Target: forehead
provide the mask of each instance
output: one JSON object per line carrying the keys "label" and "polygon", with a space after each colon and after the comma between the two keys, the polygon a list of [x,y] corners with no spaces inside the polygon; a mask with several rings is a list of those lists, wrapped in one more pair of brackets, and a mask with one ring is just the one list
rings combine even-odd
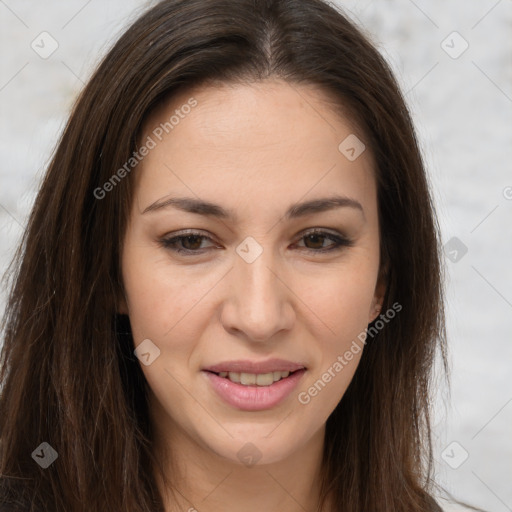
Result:
{"label": "forehead", "polygon": [[234,204],[242,197],[277,198],[274,191],[278,190],[289,199],[296,200],[307,194],[335,191],[346,195],[367,194],[372,200],[374,194],[373,163],[370,151],[366,149],[355,161],[350,161],[340,150],[340,143],[351,136],[364,141],[364,135],[346,118],[340,115],[332,103],[332,99],[314,86],[296,85],[277,80],[256,83],[248,85],[228,84],[192,88],[176,94],[151,115],[145,122],[141,143],[151,137],[155,144],[137,168],[137,187],[144,204],[177,190],[205,198],[212,198],[217,194],[230,196]]}

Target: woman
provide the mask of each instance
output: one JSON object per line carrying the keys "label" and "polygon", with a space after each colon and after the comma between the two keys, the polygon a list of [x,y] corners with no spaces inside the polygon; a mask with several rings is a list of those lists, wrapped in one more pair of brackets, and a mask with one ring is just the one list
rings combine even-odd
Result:
{"label": "woman", "polygon": [[19,253],[5,320],[1,373],[1,500],[17,510],[74,511],[279,510],[283,511],[441,511],[433,499],[432,456],[429,416],[431,371],[437,350],[445,362],[443,299],[438,228],[425,172],[409,113],[388,65],[361,32],[337,10],[319,0],[163,0],[136,21],[111,49],[78,98],[37,197]]}

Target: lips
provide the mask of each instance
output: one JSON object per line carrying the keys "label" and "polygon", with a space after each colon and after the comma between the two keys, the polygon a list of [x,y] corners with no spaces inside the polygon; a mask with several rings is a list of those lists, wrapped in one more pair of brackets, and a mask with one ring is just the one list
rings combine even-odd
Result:
{"label": "lips", "polygon": [[[260,384],[244,384],[235,382],[228,378],[211,371],[205,370],[202,373],[213,392],[225,403],[234,408],[244,411],[261,411],[270,409],[277,406],[288,398],[306,373],[306,369],[300,369],[291,373],[286,377],[272,383],[267,382]],[[240,378],[249,378],[255,375],[240,373]],[[267,374],[257,374],[257,378],[261,376],[265,379],[274,373]],[[229,376],[235,374],[230,372]]]}
{"label": "lips", "polygon": [[291,373],[302,369],[306,369],[306,366],[302,363],[289,361],[282,359],[271,359],[264,361],[236,360],[223,362],[203,368],[203,370],[218,374],[222,372],[231,372],[253,374],[262,374],[276,372],[285,372],[287,371]]}
{"label": "lips", "polygon": [[307,370],[306,365],[300,362],[295,362],[287,360],[274,358],[263,361],[239,360],[227,361],[202,368],[202,372],[211,389],[227,404],[237,409],[247,411],[259,411],[269,409],[276,406],[286,399],[298,385]]}

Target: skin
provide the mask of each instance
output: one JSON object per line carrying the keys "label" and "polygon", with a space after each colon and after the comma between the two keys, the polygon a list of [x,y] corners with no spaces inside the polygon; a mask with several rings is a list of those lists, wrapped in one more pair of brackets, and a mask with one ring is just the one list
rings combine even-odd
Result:
{"label": "skin", "polygon": [[[252,511],[279,510],[284,512],[313,511],[318,503],[319,474],[326,421],[348,387],[361,357],[362,350],[307,404],[300,404],[297,394],[310,388],[377,316],[385,290],[379,262],[379,230],[376,183],[370,149],[351,162],[337,149],[341,141],[355,132],[361,140],[365,139],[348,121],[335,113],[318,88],[279,81],[267,81],[249,85],[205,86],[180,93],[147,120],[142,140],[193,96],[198,103],[147,155],[132,174],[137,186],[122,253],[122,272],[125,291],[120,312],[130,316],[135,347],[148,338],[160,349],[160,355],[149,366],[141,365],[150,388],[150,412],[155,431],[155,450],[178,491],[174,497],[158,477],[167,510]],[[264,360],[276,357],[306,364],[307,370],[295,391],[276,407],[262,411],[242,411],[224,403],[213,390],[201,369],[212,364],[237,359]],[[142,213],[154,201],[172,196],[185,196],[207,200],[234,211],[237,220],[213,218],[169,207]],[[365,212],[344,206],[287,221],[282,217],[290,204],[336,194],[346,196],[360,202]],[[198,230],[205,238],[176,245],[201,252],[197,255],[179,255],[158,242],[185,229]],[[317,249],[335,246],[328,236],[308,242],[302,232],[318,228],[350,237],[354,245],[322,253]],[[248,235],[254,238],[264,250],[252,264],[241,258],[235,250]],[[236,453],[250,441],[262,456],[255,466],[246,466]]]}

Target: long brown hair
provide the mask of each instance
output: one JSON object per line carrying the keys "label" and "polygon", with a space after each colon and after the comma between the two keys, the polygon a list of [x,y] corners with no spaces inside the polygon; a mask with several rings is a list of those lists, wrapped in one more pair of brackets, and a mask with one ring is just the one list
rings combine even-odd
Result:
{"label": "long brown hair", "polygon": [[[163,0],[139,18],[112,47],[79,96],[42,183],[11,270],[10,293],[2,328],[4,338],[0,372],[2,386],[0,400],[0,499],[28,504],[45,511],[163,511],[153,472],[152,431],[147,418],[146,383],[133,349],[129,319],[115,313],[123,290],[120,268],[120,255],[131,204],[136,166],[100,199],[97,191],[130,159],[140,143],[141,127],[151,112],[179,90],[199,84],[219,82],[243,84],[277,77],[291,84],[313,84],[333,99],[333,107],[348,116],[362,130],[376,163],[382,263],[387,269],[388,286],[383,311],[398,303],[403,309],[374,336],[370,336],[352,383],[326,423],[322,496],[333,495],[336,511],[404,512],[438,510],[432,498],[432,448],[429,415],[433,362],[437,353],[446,362],[440,237],[422,157],[406,104],[387,63],[364,34],[337,9],[319,0]],[[59,456],[46,470],[36,463],[33,452],[47,442]]]}

